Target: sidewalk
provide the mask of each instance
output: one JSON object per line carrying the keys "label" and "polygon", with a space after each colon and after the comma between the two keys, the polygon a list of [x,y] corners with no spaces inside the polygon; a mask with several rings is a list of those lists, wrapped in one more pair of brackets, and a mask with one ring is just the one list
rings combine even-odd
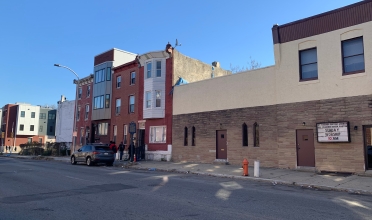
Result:
{"label": "sidewalk", "polygon": [[[128,169],[137,169],[153,171],[159,171],[205,175],[249,180],[254,181],[268,182],[274,184],[291,185],[310,188],[326,190],[342,191],[352,193],[372,195],[372,177],[353,175],[347,175],[330,173],[320,174],[309,172],[284,169],[270,168],[260,168],[260,172],[259,177],[253,177],[254,171],[254,167],[249,166],[249,176],[242,176],[243,171],[241,166],[231,165],[208,164],[188,163],[180,163],[157,161],[140,161],[135,163],[131,163],[126,161],[116,161],[113,166]],[[60,157],[43,157],[29,156],[11,155],[12,158],[37,159],[52,160],[59,161],[70,162],[70,158],[68,156]]]}

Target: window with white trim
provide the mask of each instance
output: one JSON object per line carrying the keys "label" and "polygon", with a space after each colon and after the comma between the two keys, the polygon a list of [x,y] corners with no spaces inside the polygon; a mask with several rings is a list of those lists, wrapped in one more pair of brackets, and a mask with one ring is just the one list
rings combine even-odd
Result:
{"label": "window with white trim", "polygon": [[166,143],[166,126],[150,126],[150,143]]}
{"label": "window with white trim", "polygon": [[135,72],[131,72],[130,77],[131,77],[130,81],[130,85],[134,85],[135,83],[135,79],[136,73]]}
{"label": "window with white trim", "polygon": [[129,96],[129,113],[134,113],[135,97],[133,96]]}
{"label": "window with white trim", "polygon": [[85,108],[85,120],[87,120],[89,115],[89,105],[86,105]]}
{"label": "window with white trim", "polygon": [[121,86],[121,76],[117,76],[116,81],[116,88],[120,88]]}
{"label": "window with white trim", "polygon": [[161,107],[161,91],[159,90],[157,90],[155,91],[156,95],[156,107]]}
{"label": "window with white trim", "polygon": [[161,61],[156,61],[156,77],[161,77]]}
{"label": "window with white trim", "polygon": [[82,89],[80,86],[78,89],[78,99],[81,99],[82,95]]}
{"label": "window with white trim", "polygon": [[151,108],[151,93],[152,92],[148,91],[146,93],[146,108]]}
{"label": "window with white trim", "polygon": [[152,63],[151,62],[147,62],[149,63],[146,63],[146,71],[147,69],[146,74],[146,78],[151,78]]}
{"label": "window with white trim", "polygon": [[121,107],[121,99],[116,99],[115,113],[118,114],[120,113]]}

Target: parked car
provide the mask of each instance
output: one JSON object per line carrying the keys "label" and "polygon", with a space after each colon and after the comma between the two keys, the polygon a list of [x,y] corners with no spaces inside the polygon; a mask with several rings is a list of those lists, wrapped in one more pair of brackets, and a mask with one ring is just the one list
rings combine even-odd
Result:
{"label": "parked car", "polygon": [[71,164],[75,164],[79,162],[83,162],[87,164],[89,166],[99,163],[104,163],[109,166],[112,166],[115,158],[114,159],[114,154],[107,144],[89,144],[83,146],[72,154],[71,157]]}

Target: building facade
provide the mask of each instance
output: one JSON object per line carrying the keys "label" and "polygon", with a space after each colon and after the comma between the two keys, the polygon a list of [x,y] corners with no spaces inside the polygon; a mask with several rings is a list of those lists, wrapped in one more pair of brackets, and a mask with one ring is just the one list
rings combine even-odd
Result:
{"label": "building facade", "polygon": [[61,144],[67,147],[67,149],[72,149],[73,132],[73,128],[75,107],[75,100],[69,101],[62,95],[60,101],[58,101],[57,113],[56,120],[56,131],[55,129],[56,142]]}
{"label": "building facade", "polygon": [[94,61],[94,78],[92,102],[93,103],[91,117],[92,122],[91,129],[91,143],[96,142],[109,143],[111,135],[110,130],[111,123],[112,83],[112,68],[116,67],[123,64],[135,60],[136,54],[114,48],[110,50],[95,56]]}
{"label": "building facade", "polygon": [[139,74],[139,79],[141,84],[139,88],[139,96],[138,105],[141,112],[139,120],[137,124],[138,131],[137,136],[138,143],[145,145],[145,151],[146,159],[153,160],[163,160],[170,161],[172,153],[172,124],[173,102],[173,89],[178,80],[181,78],[189,82],[193,82],[205,79],[231,74],[231,72],[222,69],[202,62],[198,60],[188,57],[175,50],[168,44],[165,51],[156,51],[143,54],[136,59],[140,65]]}
{"label": "building facade", "polygon": [[[77,131],[76,145],[79,149],[82,145],[95,142],[91,138],[91,119],[92,103],[93,85],[94,75],[92,74],[79,80],[77,100],[77,104],[76,125]],[[77,80],[74,80],[74,84],[78,83]]]}
{"label": "building facade", "polygon": [[50,143],[54,143],[56,139],[55,138],[56,122],[56,118],[57,110],[55,109],[50,108],[46,107],[40,107],[40,112],[38,116],[39,117],[38,138],[38,142],[43,144]]}
{"label": "building facade", "polygon": [[308,18],[282,25],[276,25],[272,28],[275,60],[274,66],[175,87],[173,111],[173,153],[172,157],[174,161],[190,161],[210,163],[216,161],[240,164],[246,157],[252,165],[254,160],[259,160],[262,166],[295,169],[313,169],[319,171],[354,172],[364,172],[372,168],[371,136],[372,122],[372,89],[371,85],[372,71],[372,51],[367,48],[372,48],[372,0],[364,1]]}

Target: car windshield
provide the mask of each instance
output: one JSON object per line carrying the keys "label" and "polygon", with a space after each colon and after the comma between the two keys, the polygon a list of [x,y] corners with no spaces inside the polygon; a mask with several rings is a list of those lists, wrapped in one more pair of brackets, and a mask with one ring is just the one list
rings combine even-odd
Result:
{"label": "car windshield", "polygon": [[108,151],[111,149],[109,147],[105,146],[95,146],[96,151],[97,150]]}

